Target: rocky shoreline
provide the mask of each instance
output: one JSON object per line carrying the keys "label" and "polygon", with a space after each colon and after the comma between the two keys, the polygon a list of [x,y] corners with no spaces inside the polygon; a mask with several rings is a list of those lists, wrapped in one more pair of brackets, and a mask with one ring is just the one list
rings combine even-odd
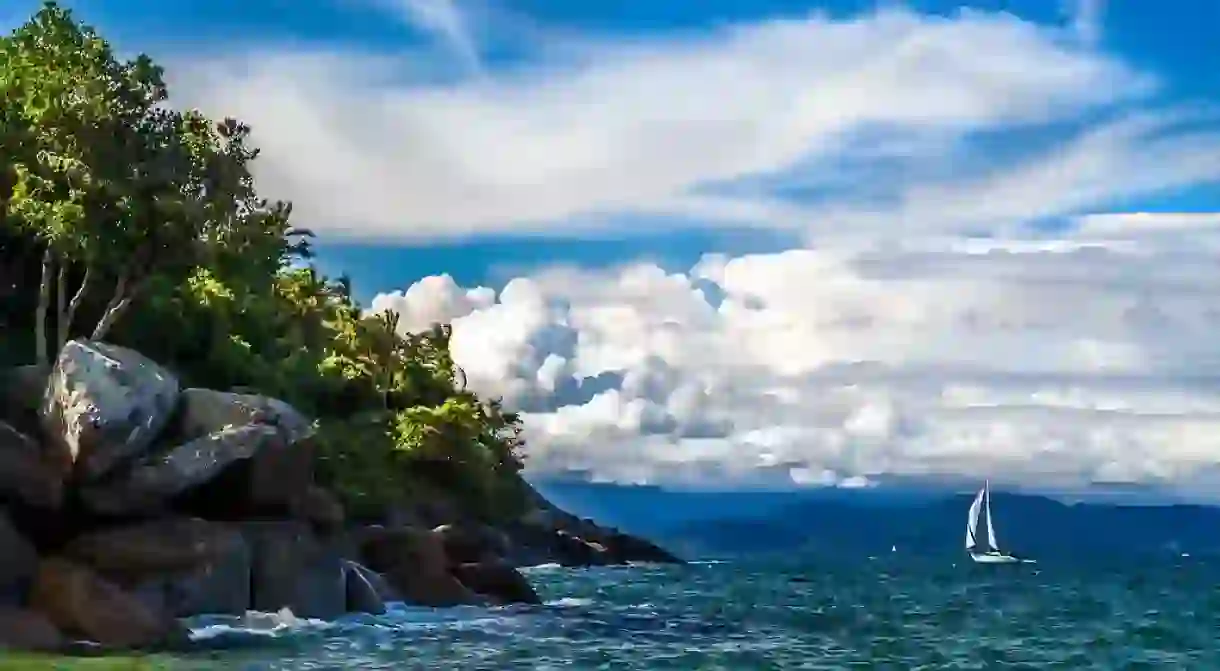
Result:
{"label": "rocky shoreline", "polygon": [[187,640],[182,617],[290,610],[298,617],[332,619],[351,612],[381,614],[389,601],[435,607],[475,604],[539,603],[538,595],[518,567],[544,563],[583,566],[647,562],[681,563],[680,559],[652,543],[565,513],[526,485],[531,500],[527,514],[494,526],[463,512],[460,498],[443,497],[382,511],[375,519],[349,520],[339,499],[315,481],[314,423],[282,400],[230,391],[181,387],[175,374],[137,352],[103,342],[72,340],[63,347],[50,370],[33,366],[5,372],[0,427],[0,650],[71,651],[83,642],[105,650],[154,649],[179,646]]}

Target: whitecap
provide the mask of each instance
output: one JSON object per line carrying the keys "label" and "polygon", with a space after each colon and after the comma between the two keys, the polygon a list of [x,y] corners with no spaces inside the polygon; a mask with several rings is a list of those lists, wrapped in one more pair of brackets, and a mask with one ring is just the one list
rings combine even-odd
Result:
{"label": "whitecap", "polygon": [[592,604],[594,600],[587,598],[565,597],[558,599],[545,602],[545,605],[550,606],[571,608],[587,606]]}
{"label": "whitecap", "polygon": [[247,611],[243,616],[212,616],[200,619],[198,627],[190,627],[188,633],[191,641],[204,641],[227,635],[277,637],[283,634],[308,629],[322,629],[332,625],[322,620],[298,617],[287,607],[275,612]]}

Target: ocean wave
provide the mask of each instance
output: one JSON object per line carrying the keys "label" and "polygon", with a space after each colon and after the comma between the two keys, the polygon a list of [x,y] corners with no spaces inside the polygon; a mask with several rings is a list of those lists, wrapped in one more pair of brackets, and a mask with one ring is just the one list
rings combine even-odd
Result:
{"label": "ocean wave", "polygon": [[297,631],[326,629],[332,627],[334,623],[314,619],[297,617],[288,607],[275,612],[248,611],[242,616],[211,616],[196,619],[188,629],[189,639],[193,642],[206,641],[223,637],[265,637],[274,638]]}
{"label": "ocean wave", "polygon": [[589,598],[566,597],[544,602],[546,606],[566,608],[584,607],[594,603],[593,599]]}

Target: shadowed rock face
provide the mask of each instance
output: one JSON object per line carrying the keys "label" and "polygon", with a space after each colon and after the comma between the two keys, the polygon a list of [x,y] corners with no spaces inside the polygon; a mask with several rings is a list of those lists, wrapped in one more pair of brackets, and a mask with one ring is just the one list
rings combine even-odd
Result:
{"label": "shadowed rock face", "polygon": [[62,506],[64,497],[64,485],[63,478],[48,460],[46,454],[37,443],[7,423],[0,421],[0,501],[14,502],[33,508],[47,510],[57,510]]}
{"label": "shadowed rock face", "polygon": [[50,652],[64,648],[68,642],[61,632],[44,614],[30,609],[0,606],[0,650],[9,649]]}
{"label": "shadowed rock face", "polygon": [[130,516],[146,510],[168,507],[171,500],[193,488],[205,484],[235,462],[252,458],[263,449],[272,449],[283,442],[275,427],[257,424],[243,426],[222,429],[142,460],[130,470],[105,483],[84,486],[81,491],[82,501],[89,510],[100,515],[117,516]]}
{"label": "shadowed rock face", "polygon": [[177,617],[289,609],[298,617],[331,619],[349,612],[384,613],[387,600],[439,607],[469,604],[538,604],[541,599],[517,567],[525,563],[557,562],[573,566],[642,561],[679,561],[653,544],[569,515],[534,493],[531,514],[498,529],[479,521],[438,485],[428,499],[384,511],[378,518],[388,526],[357,524],[347,520],[340,500],[314,481],[313,422],[279,399],[204,389],[180,390],[174,375],[136,352],[103,343],[73,340],[65,345],[49,373],[32,366],[6,377],[23,383],[5,386],[0,431],[0,646],[42,650],[61,648],[67,640],[87,639],[112,648],[146,648],[179,643],[184,635]]}
{"label": "shadowed rock face", "polygon": [[167,613],[147,606],[128,592],[101,577],[88,568],[62,558],[49,558],[40,562],[30,603],[62,631],[84,636],[106,647],[121,648],[149,648],[185,639],[185,632],[174,618]]}
{"label": "shadowed rock face", "polygon": [[484,603],[484,599],[452,575],[441,538],[427,530],[404,528],[397,529],[369,528],[361,532],[355,542],[360,557],[367,566],[384,574],[391,586],[409,603],[437,607]]}
{"label": "shadowed rock face", "polygon": [[89,532],[74,539],[62,550],[65,555],[90,566],[110,577],[126,581],[137,580],[150,575],[189,571],[212,564],[234,551],[235,546],[243,542],[240,534],[227,526],[195,518],[166,517],[143,522]]}
{"label": "shadowed rock face", "polygon": [[254,610],[272,613],[286,607],[299,617],[333,619],[347,612],[347,573],[344,561],[336,547],[327,545],[314,536],[307,525],[297,522],[246,522],[243,532],[251,546],[254,560],[251,569],[251,602]]}
{"label": "shadowed rock face", "polygon": [[37,569],[38,557],[36,550],[21,534],[13,524],[4,510],[0,508],[0,605],[12,605],[22,603],[32,582]]}

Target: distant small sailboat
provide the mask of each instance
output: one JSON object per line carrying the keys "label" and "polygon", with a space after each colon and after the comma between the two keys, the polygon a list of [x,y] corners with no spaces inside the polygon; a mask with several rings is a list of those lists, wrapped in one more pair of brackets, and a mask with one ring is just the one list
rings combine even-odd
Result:
{"label": "distant small sailboat", "polygon": [[[981,564],[1007,564],[1025,562],[1031,562],[1001,551],[998,545],[991,512],[989,483],[985,482],[974,499],[969,509],[965,540],[965,547],[973,562]],[[986,536],[983,543],[979,543],[978,530],[980,519],[984,514],[986,518]]]}

